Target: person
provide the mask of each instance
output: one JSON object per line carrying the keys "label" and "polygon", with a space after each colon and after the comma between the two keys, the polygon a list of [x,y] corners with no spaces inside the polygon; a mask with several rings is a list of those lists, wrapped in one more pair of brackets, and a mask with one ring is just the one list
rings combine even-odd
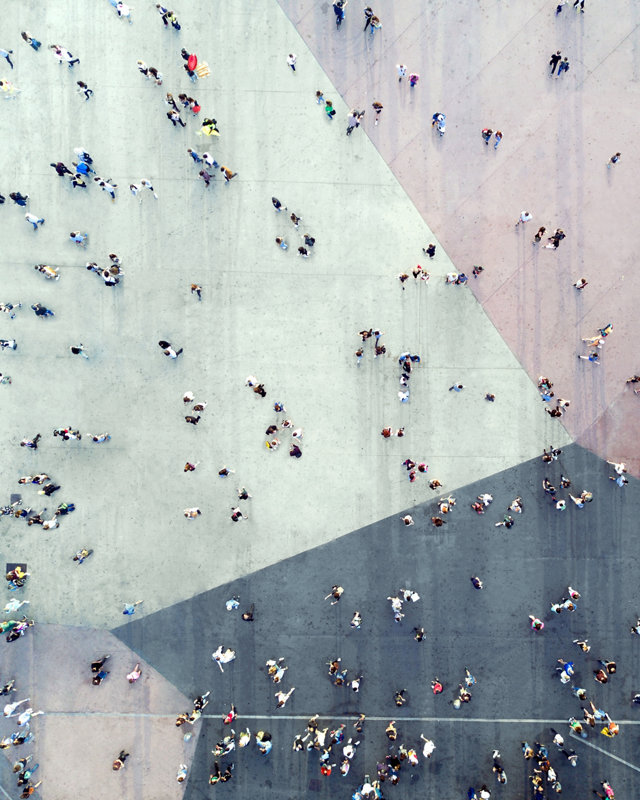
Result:
{"label": "person", "polygon": [[432,115],[432,127],[437,127],[438,132],[440,136],[444,135],[446,128],[446,117],[442,112],[437,112]]}
{"label": "person", "polygon": [[19,192],[12,192],[8,195],[12,201],[18,205],[24,207],[26,206],[29,195],[23,195]]}
{"label": "person", "polygon": [[333,5],[333,10],[336,17],[336,28],[339,29],[345,17],[345,10],[348,0],[334,0]]}
{"label": "person", "polygon": [[233,172],[229,168],[225,166],[220,166],[220,170],[224,175],[225,181],[225,185],[229,183],[238,173],[237,172]]}
{"label": "person", "polygon": [[616,152],[610,159],[606,166],[609,169],[614,165],[618,163],[621,157],[621,153],[620,152]]}
{"label": "person", "polygon": [[28,44],[37,52],[41,46],[41,42],[34,37],[27,31],[23,31],[21,34],[22,39]]}
{"label": "person", "polygon": [[229,648],[225,649],[223,645],[220,645],[214,653],[212,653],[212,658],[218,665],[221,671],[224,672],[222,665],[223,664],[229,663],[234,660],[236,656],[235,651]]}
{"label": "person", "polygon": [[47,280],[52,280],[57,281],[60,277],[59,273],[52,267],[50,267],[45,264],[37,264],[33,267],[37,272],[41,272]]}
{"label": "person", "polygon": [[38,225],[41,225],[45,223],[45,218],[40,218],[36,215],[26,211],[25,216],[25,220],[31,224],[32,224],[34,230],[38,230]]}
{"label": "person", "polygon": [[94,92],[87,85],[87,84],[82,81],[77,81],[78,90],[77,90],[79,94],[84,94],[87,101],[89,100],[91,96]]}
{"label": "person", "polygon": [[395,705],[399,708],[407,703],[407,698],[405,697],[406,689],[402,689],[395,692],[393,697]]}
{"label": "person", "polygon": [[31,305],[31,308],[37,316],[43,318],[50,317],[54,317],[54,312],[38,303]]}
{"label": "person", "polygon": [[163,354],[171,358],[171,359],[175,359],[183,352],[183,348],[181,348],[177,351],[174,350],[169,342],[163,340],[159,340],[158,345],[163,349]]}
{"label": "person", "polygon": [[276,708],[282,708],[286,703],[292,694],[295,690],[295,687],[291,687],[291,688],[287,693],[280,691],[276,692],[275,696],[278,702],[277,703]]}
{"label": "person", "polygon": [[[595,790],[593,790],[596,795],[603,800],[614,800],[614,792],[609,782],[605,780],[600,782],[603,789],[604,794],[601,793]],[[581,9],[582,11],[585,9]],[[576,1],[577,6],[577,0]]]}
{"label": "person", "polygon": [[428,248],[423,248],[423,253],[429,257],[431,259],[433,259],[435,255],[436,251],[436,245],[432,243],[431,243],[426,247]]}
{"label": "person", "polygon": [[522,211],[517,222],[516,221],[515,227],[517,227],[521,224],[524,224],[532,220],[532,214],[527,211]]}
{"label": "person", "polygon": [[598,351],[594,350],[586,356],[578,355],[578,358],[582,360],[586,360],[596,365],[599,365],[599,361],[600,357]]}
{"label": "person", "polygon": [[125,751],[126,750],[121,750],[118,755],[116,759],[113,761],[112,768],[115,771],[122,769],[124,767],[126,760],[130,754]]}
{"label": "person", "polygon": [[88,234],[77,231],[72,231],[69,235],[70,240],[82,247],[86,247],[88,238]]}
{"label": "person", "polygon": [[344,592],[343,586],[333,585],[330,593],[323,599],[333,598],[330,605],[334,605],[338,603],[341,597]]}
{"label": "person", "polygon": [[540,242],[542,237],[545,233],[546,231],[546,227],[542,226],[538,229],[538,230],[534,237],[533,242],[533,244],[536,244]]}
{"label": "person", "polygon": [[544,623],[538,618],[533,615],[529,615],[530,622],[530,626],[532,630],[541,631],[544,627]]}

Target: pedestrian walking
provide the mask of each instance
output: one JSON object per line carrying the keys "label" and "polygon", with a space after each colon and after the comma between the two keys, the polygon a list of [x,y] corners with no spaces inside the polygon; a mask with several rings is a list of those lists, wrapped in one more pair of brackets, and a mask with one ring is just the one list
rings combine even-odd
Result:
{"label": "pedestrian walking", "polygon": [[10,55],[13,54],[13,51],[0,48],[0,58],[4,58],[8,63],[11,69],[15,68],[11,60]]}
{"label": "pedestrian walking", "polygon": [[343,586],[333,585],[330,592],[324,599],[326,600],[332,597],[331,605],[334,605],[338,603],[341,597],[344,592]]}
{"label": "pedestrian walking", "polygon": [[26,206],[29,195],[23,195],[19,192],[13,192],[8,195],[12,201],[18,205],[24,207]]}
{"label": "pedestrian walking", "polygon": [[207,189],[210,185],[211,181],[214,176],[205,169],[201,169],[198,174],[201,179],[202,179]]}
{"label": "pedestrian walking", "polygon": [[435,112],[432,116],[432,128],[436,128],[440,137],[444,136],[446,129],[446,115],[441,112]]}
{"label": "pedestrian walking", "polygon": [[22,39],[28,44],[37,52],[41,46],[41,42],[34,37],[27,31],[23,31],[21,34]]}
{"label": "pedestrian walking", "polygon": [[364,10],[365,20],[365,25],[363,30],[366,32],[367,28],[369,27],[374,16],[374,12],[370,6],[366,6]]}
{"label": "pedestrian walking", "polygon": [[159,340],[158,344],[161,348],[163,350],[163,354],[175,360],[183,351],[182,347],[178,351],[174,350],[170,343],[163,340]]}
{"label": "pedestrian walking", "polygon": [[69,349],[73,355],[81,355],[83,358],[88,360],[89,358],[84,349],[84,345],[81,343],[78,345],[70,345]]}
{"label": "pedestrian walking", "polygon": [[570,66],[569,61],[567,57],[565,57],[560,63],[558,67],[558,76],[560,76],[563,72],[567,72],[569,70]]}
{"label": "pedestrian walking", "polygon": [[333,8],[336,19],[336,28],[339,29],[345,17],[345,10],[348,0],[335,0],[333,3]]}
{"label": "pedestrian walking", "polygon": [[82,247],[86,247],[88,240],[88,234],[77,231],[72,231],[69,235],[70,240]]}
{"label": "pedestrian walking", "polygon": [[551,68],[550,75],[553,75],[559,62],[561,61],[561,52],[559,49],[556,53],[552,54],[550,59],[549,64]]}
{"label": "pedestrian walking", "polygon": [[25,219],[28,223],[32,224],[34,230],[38,230],[38,225],[42,225],[46,222],[44,218],[39,218],[38,216],[28,212],[25,212]]}
{"label": "pedestrian walking", "polygon": [[131,755],[124,750],[121,750],[118,755],[114,760],[112,764],[112,768],[115,772],[121,769],[125,766],[126,759]]}
{"label": "pedestrian walking", "polygon": [[296,70],[297,57],[295,54],[291,53],[290,53],[287,58],[287,63],[290,68],[294,73]]}
{"label": "pedestrian walking", "polygon": [[156,200],[159,200],[157,193],[156,193],[152,184],[148,179],[140,179],[140,186],[144,189],[148,189],[153,195]]}
{"label": "pedestrian walking", "polygon": [[44,318],[51,317],[55,316],[54,312],[39,303],[34,303],[36,304],[31,305],[31,308],[38,317]]}
{"label": "pedestrian walking", "polygon": [[541,241],[542,237],[546,231],[546,227],[542,226],[541,226],[536,233],[532,242],[533,244],[537,244]]}
{"label": "pedestrian walking", "polygon": [[232,172],[232,170],[225,166],[220,166],[220,170],[224,175],[225,181],[225,185],[229,183],[238,173],[236,172]]}
{"label": "pedestrian walking", "polygon": [[406,76],[407,72],[407,67],[402,64],[398,64],[400,65],[396,65],[396,67],[398,75],[398,82],[401,82],[404,77]]}
{"label": "pedestrian walking", "polygon": [[607,164],[607,168],[610,169],[610,168],[618,163],[621,157],[621,153],[620,152],[616,152],[610,159],[608,163]]}
{"label": "pedestrian walking", "polygon": [[369,33],[372,38],[375,32],[375,31],[381,28],[382,24],[379,18],[375,14],[370,18]]}
{"label": "pedestrian walking", "polygon": [[494,145],[494,150],[498,150],[497,149],[499,145],[502,140],[503,136],[502,132],[498,130],[498,131],[495,132],[494,136],[495,140]]}
{"label": "pedestrian walking", "polygon": [[78,90],[77,90],[79,94],[84,94],[87,102],[94,93],[87,85],[87,84],[82,81],[77,81]]}
{"label": "pedestrian walking", "polygon": [[186,123],[182,120],[178,111],[173,109],[166,113],[167,118],[171,121],[174,127],[175,127],[179,124],[182,128],[186,127]]}
{"label": "pedestrian walking", "polygon": [[74,58],[72,54],[65,48],[55,44],[49,47],[54,51],[54,55],[58,60],[60,64],[67,63],[69,69],[72,69],[74,65],[80,62],[79,58]]}
{"label": "pedestrian walking", "polygon": [[522,211],[517,222],[516,221],[515,227],[517,227],[521,224],[524,224],[532,220],[532,215],[527,211]]}

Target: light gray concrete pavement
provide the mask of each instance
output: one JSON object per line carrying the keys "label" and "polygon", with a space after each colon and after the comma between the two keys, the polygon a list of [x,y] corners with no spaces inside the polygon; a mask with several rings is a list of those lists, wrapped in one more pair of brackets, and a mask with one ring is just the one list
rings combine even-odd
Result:
{"label": "light gray concrete pavement", "polygon": [[[429,285],[400,287],[396,275],[423,261],[422,246],[435,239],[371,142],[358,130],[346,139],[346,107],[277,4],[229,2],[212,22],[207,6],[184,10],[180,35],[164,30],[153,9],[137,8],[132,27],[118,20],[107,3],[89,11],[79,4],[12,7],[7,23],[16,55],[15,83],[25,91],[3,105],[3,192],[21,189],[47,221],[36,234],[17,207],[3,206],[5,238],[3,300],[24,302],[15,320],[3,319],[1,335],[18,338],[19,350],[1,355],[14,384],[2,387],[5,495],[18,490],[18,476],[45,470],[63,487],[47,506],[73,500],[78,508],[52,533],[3,518],[3,547],[7,560],[25,560],[34,575],[29,593],[40,622],[60,620],[59,585],[65,585],[65,619],[73,623],[114,626],[125,601],[145,600],[140,613],[153,611],[326,541],[424,499],[424,485],[411,487],[400,464],[408,456],[427,459],[431,473],[450,489],[533,457],[546,445],[569,441],[562,428],[546,418],[534,387],[468,289],[443,284],[451,263],[440,248]],[[58,158],[70,163],[77,144],[89,149],[97,172],[119,184],[116,203],[93,187],[73,190],[47,165]],[[186,130],[172,128],[165,116],[165,91],[192,93],[220,125],[220,139],[199,138],[192,118]],[[274,400],[285,401],[289,416],[304,429],[303,459],[289,459],[286,445],[272,453],[263,446]],[[206,147],[240,174],[226,187],[221,177],[206,191],[185,149]],[[72,73],[43,48],[36,54],[18,39],[22,28],[66,46],[82,60]],[[387,357],[355,366],[358,330],[372,326],[384,329]],[[311,260],[296,257],[296,232],[284,215],[274,216],[272,194],[302,217],[301,229],[318,239]],[[411,405],[399,404],[397,354],[408,349],[423,356],[412,380]],[[88,259],[104,264],[110,251],[121,256],[125,276],[120,286],[110,289],[83,267]],[[183,44],[211,65],[212,75],[192,85],[183,71],[179,50]],[[52,428],[66,425],[113,436],[109,443],[64,442],[51,436]],[[182,394],[188,389],[210,404],[197,428],[185,424]],[[229,517],[237,485],[250,490],[249,520],[234,526]],[[154,87],[136,71],[136,58],[158,66],[165,76],[163,87]],[[160,198],[132,198],[126,187],[144,177],[152,180]],[[313,98],[317,87],[334,99],[338,115],[331,123]],[[60,281],[48,283],[32,267],[42,261],[61,268]],[[162,338],[186,350],[175,363],[164,357],[156,344]],[[405,439],[386,442],[378,435],[383,425],[406,426]],[[243,386],[250,373],[266,383],[268,394],[263,400]],[[66,241],[70,229],[89,231],[89,245],[85,251]],[[37,300],[56,311],[54,319],[38,320],[27,307]],[[73,82],[81,77],[96,91],[88,103],[73,93]],[[40,432],[44,436],[37,453],[18,448],[20,438]],[[95,548],[93,559],[77,568],[70,556],[83,545]],[[83,341],[91,360],[70,355],[68,345]],[[24,504],[41,508],[34,486],[23,490]],[[204,513],[197,521],[184,520],[183,508],[198,505]],[[205,287],[202,303],[188,292],[193,280]],[[459,397],[446,390],[457,379],[469,386]],[[283,232],[292,246],[285,254],[273,242]],[[299,55],[295,75],[285,64],[289,50]],[[186,459],[202,462],[194,474],[182,473]],[[223,464],[237,471],[229,480],[216,477]],[[43,118],[53,121],[45,137],[37,125]],[[493,405],[481,401],[486,390],[499,398]]]}

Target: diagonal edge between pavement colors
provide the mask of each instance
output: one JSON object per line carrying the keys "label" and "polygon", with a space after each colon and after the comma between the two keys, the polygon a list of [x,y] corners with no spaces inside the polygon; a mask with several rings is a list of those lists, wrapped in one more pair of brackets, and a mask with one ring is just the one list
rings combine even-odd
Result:
{"label": "diagonal edge between pavement colors", "polygon": [[[477,780],[467,763],[482,774],[484,759],[498,743],[508,766],[520,762],[519,741],[532,736],[547,742],[548,727],[527,728],[526,720],[570,718],[580,706],[576,698],[553,676],[558,657],[575,660],[576,685],[591,686],[590,695],[617,720],[634,719],[628,705],[635,677],[625,670],[606,688],[594,687],[591,672],[599,656],[633,664],[636,641],[627,631],[636,614],[635,566],[638,548],[633,526],[640,507],[640,483],[632,478],[626,490],[607,480],[611,471],[604,461],[578,445],[569,445],[552,465],[534,459],[457,490],[455,507],[441,530],[431,527],[432,501],[410,509],[416,524],[407,528],[394,516],[111,631],[188,696],[211,689],[211,702],[191,775],[190,792],[204,792],[212,759],[208,752],[230,729],[221,723],[232,702],[238,709],[235,731],[267,726],[275,738],[270,759],[262,759],[253,745],[231,755],[236,767],[229,789],[235,797],[267,787],[282,797],[302,792],[318,774],[317,756],[291,754],[292,734],[304,728],[304,717],[317,712],[340,723],[361,712],[378,719],[365,725],[364,744],[347,782],[351,791],[387,749],[382,718],[397,719],[403,741],[415,745],[421,731],[436,738],[438,765],[464,755],[458,769],[436,771],[440,795],[458,796],[461,782]],[[477,678],[472,703],[458,713],[463,719],[522,719],[522,726],[457,726],[453,737],[434,718],[456,716],[449,703],[467,665]],[[558,768],[561,781],[578,794],[586,790],[590,769],[607,767],[621,784],[636,785],[637,775],[620,765],[589,751],[580,756],[587,769]],[[559,512],[541,490],[545,475],[558,487],[561,474],[570,477],[575,495],[585,488],[594,492],[594,501],[581,510],[568,501],[567,511]],[[326,662],[339,656],[350,677],[365,674],[359,694],[333,686],[326,676]],[[419,592],[420,601],[404,605],[405,618],[396,625],[386,598],[405,587]],[[551,615],[548,604],[565,596],[568,584],[583,594],[575,614]],[[523,499],[524,511],[510,530],[494,526],[516,494]],[[283,658],[288,669],[281,687],[272,684],[265,672],[265,660]],[[220,644],[235,649],[237,659],[219,671],[210,654]],[[624,759],[634,760],[632,736],[602,745]],[[484,516],[475,515],[469,505],[481,491],[495,497]],[[596,656],[577,656],[571,639],[588,637]],[[346,589],[336,607],[322,599],[334,582]],[[284,711],[275,710],[274,692],[296,688]],[[531,633],[527,619],[531,612],[546,621],[543,634]],[[393,701],[394,690],[406,687],[410,704],[398,710]],[[435,699],[427,688],[435,675],[445,684],[445,695]],[[234,594],[240,596],[240,611],[226,612],[224,602]],[[255,622],[242,622],[239,612],[255,602]],[[425,626],[427,639],[418,645],[411,634],[415,625]],[[474,591],[468,576],[477,574],[484,582],[483,592]],[[355,609],[364,618],[360,631],[349,625]],[[328,797],[331,786],[318,790]]]}
{"label": "diagonal edge between pavement colors", "polygon": [[[423,484],[410,485],[401,464],[407,456],[426,461],[447,490],[533,457],[551,442],[561,446],[570,440],[561,425],[547,418],[534,386],[467,288],[446,286],[442,278],[453,266],[442,250],[430,265],[431,283],[401,288],[395,275],[423,260],[422,247],[434,236],[372,143],[357,130],[351,138],[345,136],[346,105],[336,99],[338,118],[331,124],[313,99],[318,85],[337,98],[326,75],[276,3],[259,5],[245,27],[229,26],[230,38],[240,31],[255,45],[255,56],[263,66],[260,103],[271,109],[262,124],[262,148],[255,154],[255,134],[247,119],[256,115],[250,100],[234,106],[236,147],[242,155],[242,183],[223,188],[241,192],[244,214],[264,221],[260,236],[273,249],[261,261],[264,276],[222,271],[217,277],[218,302],[214,327],[220,353],[236,353],[240,337],[249,355],[218,374],[225,400],[247,424],[225,426],[208,440],[254,496],[247,509],[249,520],[235,525],[227,517],[235,487],[210,484],[218,479],[204,466],[190,478],[189,494],[202,509],[203,519],[186,523],[174,502],[171,535],[177,542],[188,535],[189,581],[180,580],[175,565],[183,560],[179,543],[173,558],[138,576],[136,589],[148,612],[332,539],[419,501],[428,492]],[[269,203],[272,192],[300,214],[318,240],[311,259],[290,264],[294,254],[278,252],[271,240],[287,222],[284,214],[276,218]],[[295,423],[304,426],[303,459],[288,459],[284,446],[275,454],[264,448],[264,431],[274,420],[268,409],[273,399],[283,399]],[[373,361],[370,346],[359,370],[352,355],[359,342],[357,331],[372,324],[382,328],[389,357]],[[399,404],[397,354],[408,349],[421,354],[424,362],[413,372],[411,403]],[[231,262],[245,264],[256,260],[256,249],[232,235]],[[266,381],[269,395],[256,409],[255,397],[241,386],[249,373]],[[279,309],[295,308],[296,314],[274,314],[263,300],[278,286]],[[404,440],[382,441],[379,429],[386,425],[406,428]],[[299,55],[295,75],[285,65],[289,47]],[[224,541],[211,561],[211,529]],[[459,396],[447,390],[458,379],[469,386]],[[271,35],[264,38],[259,15],[268,16]],[[487,390],[497,394],[495,405],[482,400]],[[216,358],[204,347],[200,363]],[[244,69],[228,69],[242,81]]]}
{"label": "diagonal edge between pavement colors", "polygon": [[[410,485],[401,463],[408,457],[425,462],[447,491],[531,458],[551,443],[561,446],[569,439],[557,421],[548,419],[535,388],[467,287],[444,285],[451,263],[440,248],[430,267],[431,282],[400,286],[396,275],[423,261],[422,246],[435,238],[371,142],[358,130],[345,137],[346,108],[300,36],[274,2],[244,3],[233,0],[219,9],[220,46],[212,76],[197,86],[203,108],[214,108],[223,131],[215,154],[238,170],[238,178],[207,193],[184,150],[195,129],[158,129],[152,111],[157,100],[126,58],[109,65],[114,110],[121,108],[119,82],[131,82],[142,120],[126,122],[144,153],[152,136],[162,137],[144,167],[163,190],[152,207],[127,196],[82,212],[92,224],[92,251],[104,254],[117,241],[120,255],[137,265],[116,294],[91,284],[84,270],[65,270],[65,291],[38,282],[25,286],[17,269],[6,274],[6,296],[31,297],[56,308],[51,329],[33,316],[19,319],[25,344],[15,353],[21,367],[12,389],[21,406],[0,420],[2,439],[12,442],[9,474],[26,475],[34,459],[16,443],[26,433],[70,423],[84,431],[108,428],[112,440],[97,451],[89,441],[63,443],[49,435],[36,454],[41,463],[55,463],[56,478],[72,489],[77,511],[63,520],[65,540],[91,545],[80,532],[109,530],[108,541],[70,581],[69,621],[90,626],[111,626],[124,601],[145,599],[139,614],[156,610],[391,515],[429,495],[424,479]],[[30,590],[42,621],[58,621],[59,567],[70,563],[60,539],[13,520],[4,539],[9,551],[39,577]],[[69,364],[68,381],[48,381],[51,394],[44,400],[37,381],[81,329],[94,331],[95,358]],[[59,181],[40,242],[52,259],[68,258],[68,242],[56,235],[84,198],[63,195]],[[288,439],[276,453],[265,448],[265,429],[278,420],[272,410],[275,398],[284,401],[295,424],[304,427],[303,459],[288,458]],[[317,239],[312,259],[298,259],[294,245],[298,232],[270,206],[272,194],[297,212]],[[165,68],[166,38],[160,25],[144,47],[149,63],[163,63],[168,89],[185,79],[180,58]],[[356,368],[357,331],[373,326],[382,328],[388,357],[374,359],[370,341],[362,365]],[[397,356],[407,349],[423,356],[411,379],[411,403],[400,405]],[[128,175],[127,153],[104,138],[94,155],[120,175]],[[210,403],[198,427],[185,425],[181,397],[188,388]],[[252,493],[247,521],[232,524],[229,513],[239,481]],[[15,256],[27,251],[28,226],[19,215],[8,219]],[[334,97],[339,116],[331,123],[313,96],[320,86]],[[169,364],[155,344],[164,337],[185,346],[181,359]],[[57,64],[52,60],[43,67],[53,87],[48,103],[64,95]],[[206,28],[195,31],[188,45],[210,59]],[[260,399],[243,385],[251,373],[267,384],[268,398]],[[140,438],[131,434],[131,396],[145,398],[136,405]],[[405,439],[382,440],[380,429],[405,427]],[[194,278],[207,287],[201,304],[188,291]],[[33,196],[47,197],[49,183],[34,175]],[[83,117],[76,134],[88,144],[92,117]],[[154,287],[149,313],[137,313],[149,285]],[[83,30],[77,46],[91,51],[92,26]],[[292,244],[286,253],[275,247],[274,238],[284,232]],[[182,510],[195,505],[203,510],[199,520],[185,520]],[[237,473],[225,483],[216,474],[225,463]],[[109,488],[86,477],[94,471],[109,476]],[[185,459],[201,461],[195,474],[182,473]],[[286,66],[290,49],[299,54],[296,74]],[[447,389],[459,379],[468,387],[459,395]],[[190,235],[157,237],[158,229]],[[488,390],[497,395],[494,405],[482,399]],[[104,397],[114,398],[109,412],[102,411]],[[88,605],[85,598],[98,595],[102,602]],[[192,271],[204,261],[202,279]],[[76,301],[90,291],[92,302]]]}

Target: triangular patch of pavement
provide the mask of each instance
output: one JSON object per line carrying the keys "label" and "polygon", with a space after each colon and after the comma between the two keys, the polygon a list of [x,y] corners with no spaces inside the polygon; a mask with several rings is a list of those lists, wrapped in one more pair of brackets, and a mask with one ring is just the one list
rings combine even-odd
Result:
{"label": "triangular patch of pavement", "polygon": [[[174,723],[177,713],[191,710],[191,701],[164,677],[107,631],[66,626],[38,624],[15,643],[3,645],[3,681],[15,678],[16,693],[3,699],[7,703],[29,697],[32,709],[44,711],[44,715],[35,716],[30,723],[34,741],[4,750],[0,762],[0,776],[7,772],[4,764],[33,753],[32,764],[39,763],[33,781],[43,781],[38,794],[45,800],[88,795],[100,781],[100,796],[108,800],[125,797],[179,799],[184,792],[175,777],[180,763],[191,767],[200,727],[188,728],[194,735],[190,742],[183,741],[184,728],[176,729]],[[110,673],[98,687],[92,684],[91,661],[108,654],[110,658],[103,668]],[[111,764],[122,748],[130,754],[123,771],[115,775]],[[19,729],[15,717],[1,720],[3,737]],[[125,676],[133,670],[135,663],[140,661],[141,677],[132,686]],[[82,753],[82,765],[69,769],[69,753]],[[8,790],[17,777],[12,775],[0,784]]]}
{"label": "triangular patch of pavement", "polygon": [[[151,612],[377,521],[430,495],[424,480],[410,486],[401,464],[408,457],[424,461],[448,491],[533,457],[549,444],[564,445],[569,438],[560,424],[547,418],[533,385],[467,287],[444,285],[444,275],[453,267],[440,248],[431,264],[421,250],[435,238],[362,129],[345,136],[347,109],[298,33],[274,1],[247,6],[237,0],[220,7],[215,36],[191,24],[189,47],[212,65],[212,75],[194,85],[187,81],[177,49],[172,58],[164,30],[130,26],[113,51],[108,86],[98,70],[84,76],[97,94],[74,111],[74,134],[56,143],[55,156],[70,159],[73,145],[84,144],[93,154],[95,167],[121,185],[116,203],[99,194],[77,195],[51,171],[23,182],[33,208],[42,208],[48,222],[36,235],[15,208],[7,208],[7,257],[21,264],[3,278],[4,299],[24,302],[11,328],[20,348],[5,354],[15,381],[2,389],[10,410],[0,418],[0,434],[13,445],[6,466],[11,491],[19,476],[45,469],[63,488],[58,496],[78,507],[53,534],[14,520],[5,521],[4,546],[37,576],[29,589],[42,621],[58,621],[59,567],[66,571],[69,619],[78,624],[114,626],[125,601],[145,600],[138,613]],[[214,141],[196,137],[196,119],[183,132],[165,120],[164,91],[196,93],[205,114],[215,114],[223,135]],[[304,428],[302,460],[289,459],[287,431],[277,452],[265,449],[266,426],[285,418],[272,412],[274,399],[284,402],[292,422]],[[55,59],[33,63],[24,52],[24,80],[51,80],[51,116],[70,90]],[[207,191],[185,149],[206,149],[239,173],[228,186],[221,178]],[[132,85],[128,116],[130,147],[122,149],[119,137],[95,136],[103,113],[122,108],[121,85]],[[86,260],[102,263],[115,249],[126,273],[122,285],[110,289],[83,267]],[[374,361],[370,342],[362,366],[356,367],[357,332],[371,326],[383,329],[387,355]],[[407,349],[423,360],[412,374],[410,405],[400,405],[398,355]],[[4,155],[18,163],[25,148],[44,164],[52,159],[52,146],[28,135]],[[146,83],[129,58],[135,43],[148,64],[159,64],[166,79],[161,89]],[[187,389],[209,404],[198,427],[185,424],[182,396]],[[131,197],[126,188],[141,172],[152,180],[160,199]],[[229,518],[239,484],[249,489],[248,520],[234,525]],[[396,276],[420,263],[432,271],[430,283],[400,285]],[[60,282],[46,282],[31,266],[41,260],[61,267]],[[84,439],[65,443],[50,432],[61,424],[80,428]],[[312,259],[297,258],[296,251],[303,231],[316,237]],[[331,122],[314,99],[317,88],[334,101],[338,116]],[[86,252],[68,242],[68,231],[81,226],[90,233]],[[93,30],[82,28],[73,44],[81,56],[93,47]],[[156,344],[162,338],[185,350],[175,363],[164,357]],[[17,447],[20,438],[41,431],[44,437],[36,454]],[[37,300],[56,311],[54,319],[38,320],[27,307]],[[91,561],[78,568],[69,558],[82,545],[95,548]],[[267,384],[266,400],[243,385],[251,373]],[[71,356],[67,347],[78,340],[86,344],[90,361]],[[405,426],[405,438],[383,441],[381,428]],[[21,124],[19,97],[8,109],[7,124]],[[24,504],[41,508],[35,487],[25,487]],[[85,432],[112,434],[109,443],[92,444]],[[193,280],[204,286],[202,303],[188,291]],[[200,506],[202,518],[186,521],[183,509]],[[289,211],[276,217],[271,196],[278,196]],[[295,75],[285,63],[290,50],[299,56]],[[279,233],[290,239],[287,253],[274,244]],[[303,217],[297,231],[286,217],[291,210]],[[223,464],[237,471],[227,480],[216,476]],[[194,474],[183,473],[185,460],[201,462]],[[468,387],[459,395],[447,390],[456,380]],[[470,275],[472,263],[458,265]]]}
{"label": "triangular patch of pavement", "polygon": [[[221,718],[233,702],[238,708],[235,730],[268,728],[274,736],[274,749],[266,763],[253,746],[233,754],[238,782],[246,794],[284,782],[289,791],[303,792],[311,779],[319,778],[317,755],[291,754],[291,739],[313,712],[337,723],[361,711],[375,718],[366,728],[364,756],[357,758],[346,785],[354,788],[386,750],[383,720],[398,719],[403,732],[415,747],[420,731],[442,737],[435,755],[441,791],[460,792],[458,781],[474,780],[471,765],[490,776],[490,753],[475,753],[466,769],[443,772],[443,766],[476,749],[482,723],[434,722],[434,718],[494,720],[495,746],[514,755],[506,769],[519,772],[521,755],[515,745],[525,737],[549,741],[548,727],[580,713],[580,702],[553,675],[559,657],[575,662],[575,685],[586,686],[589,697],[618,721],[630,720],[629,697],[635,686],[629,668],[636,645],[628,627],[636,618],[633,550],[634,522],[640,508],[640,486],[634,478],[623,490],[607,479],[614,472],[603,461],[577,445],[571,445],[549,466],[537,458],[458,489],[446,526],[436,530],[429,520],[436,511],[433,500],[409,509],[416,523],[406,528],[395,515],[112,631],[188,696],[205,688],[212,690],[212,704],[192,779],[202,789],[214,758],[207,752],[228,730]],[[584,488],[593,491],[594,501],[579,510],[565,492],[567,509],[559,512],[541,489],[544,476],[558,487],[561,474],[571,478],[574,496]],[[352,677],[364,673],[360,694],[331,685],[325,664],[338,656]],[[402,588],[414,589],[422,596],[417,604],[405,604],[406,619],[396,625],[387,598]],[[471,705],[456,712],[450,704],[467,666],[477,678]],[[606,688],[595,685],[591,674],[599,658],[615,659],[621,669]],[[583,594],[575,613],[551,614],[549,605],[565,596],[569,584]],[[564,786],[584,787],[587,772],[553,760]],[[281,687],[273,685],[265,672],[266,659],[282,657],[289,668]],[[626,730],[615,742],[600,742],[604,750],[632,760],[632,738]],[[516,495],[521,497],[525,508],[511,529],[495,527]],[[237,656],[221,673],[210,657],[219,644],[235,649]],[[494,500],[482,517],[469,508],[478,493],[492,493]],[[607,760],[607,774],[623,784],[631,779],[625,766]],[[322,599],[334,583],[344,586],[344,595],[335,607]],[[297,687],[284,709],[276,711],[274,691]],[[407,688],[410,704],[397,710],[392,695],[399,688]],[[529,630],[529,613],[541,617],[547,626],[540,635]],[[572,642],[575,637],[590,639],[592,655],[583,655]],[[433,698],[429,684],[436,675],[446,686],[443,696]],[[584,749],[579,756],[589,764],[602,764],[596,751]],[[427,628],[426,641],[418,645],[411,631],[418,624]],[[255,602],[255,622],[242,621],[239,612]],[[224,602],[233,595],[240,596],[240,610],[226,612]],[[355,609],[364,617],[360,631],[349,626]],[[472,574],[484,580],[484,589],[476,592],[469,579]]]}
{"label": "triangular patch of pavement", "polygon": [[[627,93],[610,93],[616,76],[636,74],[635,35],[638,23],[634,3],[624,3],[613,20],[603,5],[587,2],[584,14],[570,4],[558,14],[548,0],[535,0],[524,5],[486,0],[470,4],[465,0],[373,6],[383,25],[373,36],[364,31],[362,8],[349,4],[342,27],[337,31],[331,4],[302,0],[278,0],[348,104],[369,106],[374,99],[385,105],[378,127],[367,118],[367,134],[458,267],[481,262],[487,271],[471,288],[525,370],[535,380],[542,370],[556,383],[556,395],[571,399],[572,409],[565,422],[573,440],[590,445],[601,457],[625,460],[633,474],[639,475],[640,427],[632,423],[636,414],[621,415],[618,401],[625,379],[639,371],[634,342],[640,276],[634,268],[637,246],[632,231],[637,183],[635,172],[624,167],[624,153],[634,149],[638,127],[637,81],[630,81]],[[581,341],[612,320],[615,331],[602,352],[601,366],[594,368],[575,357],[588,351]],[[570,62],[569,73],[551,76],[547,58],[558,49]],[[401,63],[421,77],[414,89],[397,78],[396,65]],[[442,141],[430,125],[436,110],[447,114],[447,133]],[[594,125],[604,105],[617,121],[614,140],[608,127]],[[543,249],[547,238],[559,226],[567,234],[558,251]],[[480,132],[487,127],[505,134],[498,148],[485,145]],[[533,214],[533,221],[514,232],[514,223],[525,208]],[[608,418],[613,440],[593,433]],[[585,291],[577,292],[572,284],[584,275],[589,283]],[[623,152],[622,162],[607,169],[607,161],[617,151]],[[531,243],[540,225],[547,231],[539,246]],[[611,242],[616,242],[612,269],[600,268],[611,261]]]}

